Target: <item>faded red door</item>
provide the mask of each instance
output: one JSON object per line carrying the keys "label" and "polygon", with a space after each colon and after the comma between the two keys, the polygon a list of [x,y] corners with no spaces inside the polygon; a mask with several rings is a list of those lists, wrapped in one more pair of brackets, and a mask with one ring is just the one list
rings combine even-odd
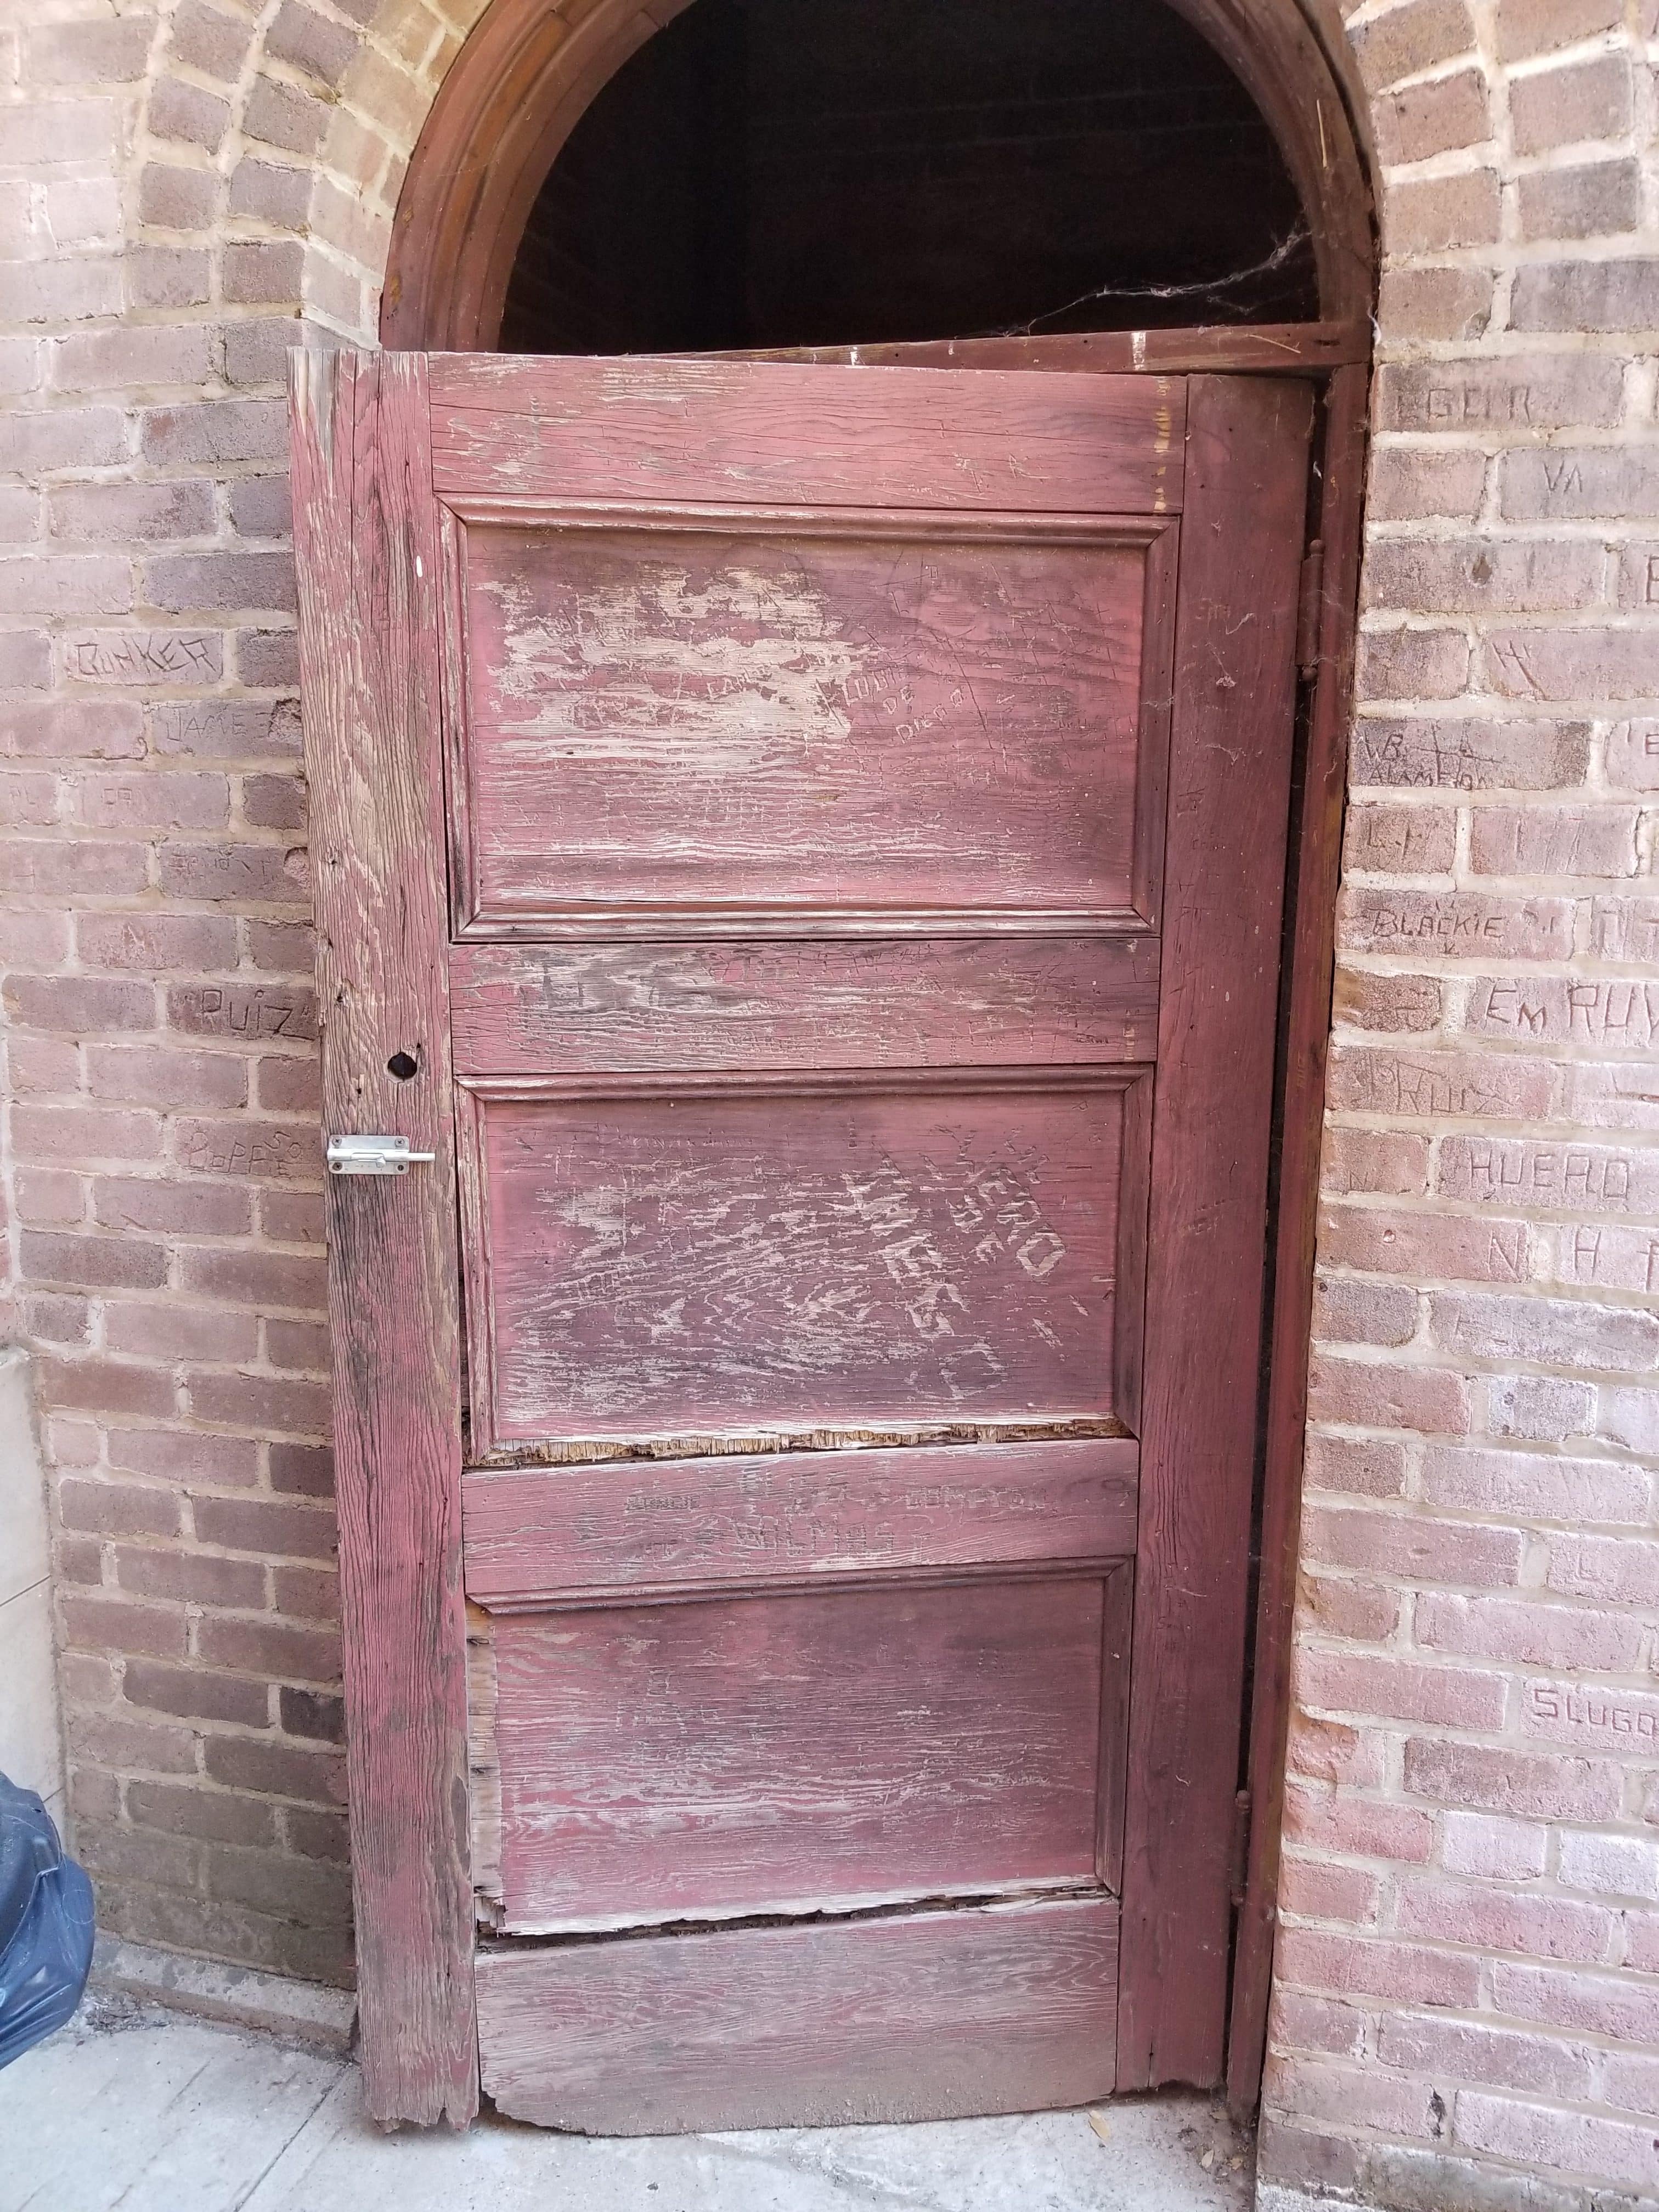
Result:
{"label": "faded red door", "polygon": [[[464,2118],[483,2086],[511,2113],[603,2131],[927,2116],[1069,2104],[1164,2080],[1214,2081],[1222,2063],[1294,634],[1310,398],[1292,381],[455,356],[295,356],[302,641],[331,1134],[360,1140],[330,1180],[337,1428],[364,2050],[370,2105],[385,2117]],[[364,1169],[361,1139],[395,1135],[432,1158]]]}

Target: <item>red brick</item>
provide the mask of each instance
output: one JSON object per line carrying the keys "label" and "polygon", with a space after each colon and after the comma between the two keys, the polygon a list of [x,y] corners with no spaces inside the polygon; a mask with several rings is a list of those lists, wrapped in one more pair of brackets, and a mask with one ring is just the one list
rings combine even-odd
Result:
{"label": "red brick", "polygon": [[263,1325],[266,1361],[272,1367],[287,1371],[322,1375],[329,1371],[331,1362],[330,1333],[327,1323],[320,1319],[313,1323],[268,1319]]}
{"label": "red brick", "polygon": [[168,1429],[115,1430],[110,1431],[108,1442],[111,1464],[119,1469],[161,1477],[180,1484],[200,1482],[239,1488],[252,1486],[258,1478],[258,1447],[250,1439]]}
{"label": "red brick", "polygon": [[164,1248],[131,1238],[27,1231],[20,1240],[23,1267],[30,1279],[75,1288],[157,1288],[166,1281],[168,1267]]}
{"label": "red brick", "polygon": [[349,1922],[351,1904],[349,1875],[344,1869],[278,1853],[244,1850],[224,1845],[209,1846],[204,1854],[206,1884],[210,1895],[249,1905],[255,1910],[307,1923],[313,1926],[346,1925]]}
{"label": "red brick", "polygon": [[193,1729],[134,1720],[131,1717],[87,1712],[70,1705],[65,1711],[65,1734],[72,1760],[78,1757],[107,1768],[138,1770],[158,1774],[188,1774],[196,1771],[197,1740]]}
{"label": "red brick", "polygon": [[335,1682],[341,1679],[341,1639],[325,1628],[293,1626],[286,1621],[233,1620],[216,1614],[204,1620],[197,1632],[197,1646],[210,1667],[240,1668],[263,1674],[280,1674],[287,1681]]}
{"label": "red brick", "polygon": [[6,1012],[14,1023],[26,1028],[76,1036],[99,1030],[152,1028],[155,1019],[155,994],[144,984],[75,977],[12,975],[4,979],[3,998]]}
{"label": "red brick", "polygon": [[167,1834],[213,1842],[270,1846],[276,1841],[276,1810],[268,1804],[226,1791],[201,1787],[189,1788],[136,1779],[128,1787],[126,1802],[130,1817],[137,1825]]}
{"label": "red brick", "polygon": [[1447,1352],[1484,1359],[1520,1358],[1541,1364],[1591,1370],[1647,1371],[1659,1361],[1659,1316],[1629,1309],[1571,1301],[1472,1291],[1435,1291],[1430,1297],[1430,1334]]}
{"label": "red brick", "polygon": [[118,1547],[115,1553],[118,1586],[134,1595],[184,1603],[246,1609],[262,1607],[265,1602],[264,1569],[254,1562],[232,1560],[202,1553],[144,1547]]}
{"label": "red brick", "polygon": [[1395,2004],[1427,2004],[1472,2008],[1477,2000],[1480,1968],[1477,1958],[1410,1943],[1346,1935],[1332,1930],[1290,1926],[1280,1931],[1276,1949],[1280,1981],[1304,1989],[1323,1990],[1340,1996],[1366,1995],[1384,1997]]}
{"label": "red brick", "polygon": [[1455,629],[1404,626],[1363,629],[1358,641],[1358,685],[1367,699],[1449,700],[1457,697],[1468,685],[1471,651],[1465,634]]}
{"label": "red brick", "polygon": [[328,1445],[272,1443],[270,1449],[270,1475],[272,1490],[287,1494],[331,1498],[334,1488],[331,1454]]}
{"label": "red brick", "polygon": [[1419,1581],[1499,1587],[1514,1585],[1518,1577],[1526,1544],[1520,1529],[1483,1527],[1433,1517],[1417,1512],[1311,1504],[1304,1515],[1303,1553],[1306,1560],[1352,1567]]}
{"label": "red brick", "polygon": [[161,889],[170,896],[230,903],[240,908],[244,902],[293,906],[306,896],[306,883],[297,859],[278,848],[246,845],[196,845],[179,842],[161,845],[157,856]]}
{"label": "red brick", "polygon": [[337,1573],[328,1568],[278,1565],[274,1569],[274,1610],[283,1619],[338,1622],[340,1613]]}
{"label": "red brick", "polygon": [[328,1387],[289,1378],[194,1372],[187,1378],[191,1407],[198,1419],[258,1430],[314,1436],[327,1431],[332,1406]]}
{"label": "red brick", "polygon": [[103,1177],[94,1179],[91,1195],[94,1217],[104,1226],[147,1231],[164,1235],[243,1235],[251,1229],[252,1212],[252,1193],[244,1187],[202,1182],[176,1183],[156,1178]]}
{"label": "red brick", "polygon": [[[259,1728],[269,1726],[270,1693],[264,1683],[241,1679],[222,1670],[131,1662],[125,1670],[125,1692],[129,1704],[185,1717]],[[208,1769],[213,1772],[210,1743]]]}
{"label": "red brick", "polygon": [[1532,807],[1520,808],[1477,808],[1471,819],[1470,860],[1476,873],[1516,876],[1625,878],[1638,872],[1637,836],[1639,817],[1635,807]]}
{"label": "red brick", "polygon": [[1617,1922],[1607,1906],[1564,1898],[1501,1892],[1437,1874],[1401,1875],[1395,1885],[1395,1927],[1400,1935],[1463,1944],[1490,1952],[1519,1952],[1536,1958],[1606,1962]]}
{"label": "red brick", "polygon": [[253,1358],[258,1349],[258,1326],[253,1317],[211,1307],[184,1305],[172,1301],[106,1307],[104,1342],[112,1352],[159,1361],[206,1360],[228,1363]]}
{"label": "red brick", "polygon": [[1304,1577],[1302,1592],[1301,1632],[1308,1636],[1368,1644],[1388,1644],[1396,1636],[1403,1603],[1398,1592],[1353,1578],[1308,1573]]}
{"label": "red brick", "polygon": [[1376,392],[1377,427],[1384,431],[1416,432],[1477,431],[1526,436],[1536,431],[1580,428],[1613,428],[1621,418],[1624,375],[1619,361],[1609,356],[1582,352],[1442,361],[1383,365],[1378,371]]}
{"label": "red brick", "polygon": [[1610,1763],[1549,1755],[1508,1746],[1499,1749],[1425,1738],[1409,1738],[1404,1750],[1403,1785],[1408,1795],[1454,1806],[1473,1805],[1512,1814],[1558,1819],[1597,1820],[1616,1817],[1623,1801],[1620,1771]]}
{"label": "red brick", "polygon": [[1449,2021],[1428,2015],[1395,2014],[1384,2017],[1379,2032],[1378,2057],[1386,2066],[1439,2078],[1536,2090],[1566,2098],[1588,2099],[1593,2093],[1593,2066],[1589,2052],[1583,2046],[1565,2044],[1553,2038],[1471,2022]]}
{"label": "red brick", "polygon": [[1369,1362],[1316,1351],[1310,1365],[1310,1416],[1313,1420],[1360,1426],[1413,1430],[1430,1433],[1462,1434],[1469,1426],[1468,1386],[1464,1378],[1445,1370],[1413,1365]]}
{"label": "red brick", "polygon": [[1336,1023],[1373,1031],[1419,1033],[1438,1028],[1444,1011],[1443,986],[1438,979],[1425,975],[1383,974],[1344,967],[1336,973],[1333,1015]]}
{"label": "red brick", "polygon": [[1324,1998],[1315,1997],[1281,1986],[1274,1991],[1269,2028],[1269,2041],[1275,2050],[1316,2051],[1359,2057],[1366,2054],[1370,2042],[1371,2014],[1363,2008]]}
{"label": "red brick", "polygon": [[1269,2060],[1263,2095],[1276,2105],[1296,2112],[1299,2118],[1334,2119],[1393,2136],[1425,2139],[1437,2132],[1429,2083],[1387,2075],[1374,2068],[1359,2069],[1308,2059],[1291,2059],[1273,2054]]}
{"label": "red brick", "polygon": [[1659,2182],[1659,2159],[1656,2159],[1656,2138],[1651,2126],[1619,2122],[1589,2114],[1525,2105],[1510,2099],[1465,2091],[1457,2099],[1456,2130],[1459,2143],[1508,2160],[1554,2171],[1592,2174],[1648,2192]]}
{"label": "red brick", "polygon": [[1304,1649],[1297,1655],[1297,1695],[1309,1706],[1340,1713],[1492,1730],[1502,1727],[1506,1699],[1504,1678],[1497,1673],[1422,1664],[1396,1657],[1349,1651],[1338,1653]]}
{"label": "red brick", "polygon": [[1474,45],[1474,28],[1464,0],[1406,0],[1406,4],[1393,8],[1349,33],[1366,85],[1375,91],[1468,52]]}
{"label": "red brick", "polygon": [[1389,165],[1421,161],[1443,152],[1479,143],[1492,134],[1486,79],[1479,68],[1470,68],[1393,93],[1372,103],[1372,118],[1381,159]]}
{"label": "red brick", "polygon": [[[145,1659],[182,1658],[186,1644],[183,1614],[114,1598],[64,1597],[60,1607],[67,1640],[81,1647],[137,1656]],[[137,1657],[128,1665],[129,1697]]]}
{"label": "red brick", "polygon": [[1641,1621],[1630,1616],[1526,1599],[1479,1598],[1427,1591],[1415,1601],[1413,1638],[1422,1648],[1558,1668],[1635,1672],[1640,1667],[1647,1633]]}
{"label": "red brick", "polygon": [[281,1820],[288,1846],[295,1855],[345,1864],[349,1856],[349,1840],[346,1820],[341,1815],[293,1806],[280,1808]]}
{"label": "red brick", "polygon": [[11,1120],[15,1157],[26,1161],[68,1160],[82,1168],[103,1162],[149,1162],[160,1157],[161,1129],[155,1115],[80,1107],[14,1106]]}
{"label": "red brick", "polygon": [[37,1364],[36,1380],[44,1402],[58,1409],[165,1417],[174,1410],[174,1391],[169,1379],[146,1368],[95,1358],[42,1358]]}
{"label": "red brick", "polygon": [[288,1500],[204,1496],[195,1500],[195,1525],[200,1540],[228,1549],[255,1553],[262,1556],[316,1560],[331,1560],[337,1547],[336,1520],[331,1510],[300,1504]]}
{"label": "red brick", "polygon": [[345,1802],[343,1765],[336,1753],[303,1750],[291,1745],[277,1745],[245,1737],[220,1737],[209,1740],[204,1752],[206,1771],[215,1780],[264,1795],[295,1799],[324,1806]]}
{"label": "red brick", "polygon": [[1514,149],[1521,155],[1540,154],[1561,144],[1616,138],[1630,130],[1632,109],[1632,73],[1628,59],[1621,53],[1607,53],[1578,64],[1566,64],[1510,81],[1509,98]]}
{"label": "red brick", "polygon": [[317,1310],[325,1295],[325,1272],[321,1256],[258,1250],[248,1251],[205,1247],[183,1249],[179,1258],[181,1287],[241,1304]]}
{"label": "red brick", "polygon": [[1487,168],[1395,183],[1383,198],[1382,208],[1385,252],[1395,258],[1490,244],[1498,240],[1501,229],[1501,184],[1498,171]]}
{"label": "red brick", "polygon": [[89,1081],[94,1096],[127,1103],[196,1109],[240,1105],[246,1101],[248,1087],[246,1062],[228,1054],[191,1053],[162,1048],[121,1048],[90,1047],[87,1055]]}
{"label": "red brick", "polygon": [[238,954],[234,919],[196,915],[81,914],[76,917],[76,942],[80,959],[90,967],[168,975],[221,972],[235,966]]}
{"label": "red brick", "polygon": [[1409,1343],[1417,1332],[1420,1307],[1416,1291],[1406,1285],[1378,1283],[1351,1276],[1324,1276],[1316,1284],[1313,1317],[1314,1340],[1329,1344],[1361,1344],[1376,1347],[1396,1347]]}
{"label": "red brick", "polygon": [[1320,1219],[1320,1255],[1323,1265],[1352,1267],[1422,1282],[1437,1279],[1513,1281],[1528,1279],[1534,1233],[1525,1221],[1373,1207],[1326,1207]]}
{"label": "red brick", "polygon": [[1422,1495],[1430,1503],[1472,1511],[1554,1521],[1643,1524],[1649,1520],[1653,1502],[1652,1480],[1645,1471],[1613,1462],[1515,1451],[1477,1450],[1442,1445],[1431,1448],[1423,1458]]}
{"label": "red brick", "polygon": [[1427,1136],[1414,1133],[1348,1128],[1337,1126],[1327,1130],[1322,1170],[1324,1188],[1335,1194],[1377,1194],[1391,1195],[1417,1195],[1427,1190],[1430,1145]]}
{"label": "red brick", "polygon": [[1392,1442],[1331,1437],[1315,1432],[1308,1437],[1305,1449],[1304,1487],[1309,1493],[1346,1493],[1378,1498],[1402,1498],[1406,1485],[1406,1460],[1403,1447]]}
{"label": "red brick", "polygon": [[177,1536],[181,1526],[179,1500],[172,1491],[128,1483],[64,1478],[59,1480],[57,1495],[59,1516],[67,1528],[111,1535]]}

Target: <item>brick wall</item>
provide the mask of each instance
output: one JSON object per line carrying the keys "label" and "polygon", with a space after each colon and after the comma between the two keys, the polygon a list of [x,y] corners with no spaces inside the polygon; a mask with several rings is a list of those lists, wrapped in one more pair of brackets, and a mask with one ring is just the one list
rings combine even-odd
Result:
{"label": "brick wall", "polygon": [[[1262,2166],[1287,2185],[1340,2187],[1401,2205],[1574,2203],[1595,2182],[1618,2203],[1659,2189],[1659,1549],[1653,1474],[1659,1439],[1659,901],[1650,880],[1659,794],[1659,457],[1653,336],[1659,317],[1651,8],[1610,0],[1410,0],[1351,16],[1382,169],[1386,266],[1326,1160],[1281,1945]],[[1522,2197],[1520,2174],[1551,2173],[1561,2195]]]}
{"label": "brick wall", "polygon": [[34,1345],[54,1485],[63,1671],[76,1844],[97,1877],[105,1924],[131,1937],[332,1980],[350,1978],[327,1415],[315,1053],[282,388],[286,348],[320,331],[370,338],[401,165],[465,23],[409,0],[376,11],[185,0],[166,13],[49,1],[0,33],[0,802],[7,822],[0,956],[9,1098],[3,1141],[14,1333]]}
{"label": "brick wall", "polygon": [[[1551,2177],[1551,2204],[1659,2186],[1659,1692],[1652,1460],[1659,1442],[1659,896],[1646,886],[1659,776],[1659,289],[1649,0],[1404,0],[1359,9],[1347,28],[1382,164],[1387,265],[1327,1176],[1283,1936],[1263,2160],[1284,2203],[1324,2185],[1399,2203],[1516,2203],[1522,2173]],[[0,343],[0,773],[10,829],[0,936],[9,1091],[3,1167],[16,1331],[39,1347],[52,1462],[76,1829],[112,1925],[133,1936],[334,1979],[348,1974],[308,951],[279,376],[287,343],[323,331],[370,337],[402,163],[468,20],[410,0],[180,0],[161,14],[46,0],[0,36],[0,284],[24,318]]]}

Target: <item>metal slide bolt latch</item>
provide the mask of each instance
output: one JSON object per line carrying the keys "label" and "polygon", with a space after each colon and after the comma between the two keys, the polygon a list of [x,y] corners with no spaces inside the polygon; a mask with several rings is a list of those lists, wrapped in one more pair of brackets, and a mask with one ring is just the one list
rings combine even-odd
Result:
{"label": "metal slide bolt latch", "polygon": [[325,1157],[329,1172],[333,1175],[402,1175],[413,1164],[431,1163],[435,1158],[434,1152],[411,1151],[407,1137],[373,1134],[330,1136],[326,1142]]}

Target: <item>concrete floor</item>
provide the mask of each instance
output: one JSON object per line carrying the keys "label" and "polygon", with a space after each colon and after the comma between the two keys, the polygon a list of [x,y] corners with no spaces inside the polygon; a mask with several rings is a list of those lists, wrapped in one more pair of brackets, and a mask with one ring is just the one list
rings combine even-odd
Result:
{"label": "concrete floor", "polygon": [[443,2131],[385,2135],[363,2116],[350,2063],[105,1997],[84,2017],[0,2073],[0,2212],[1237,2212],[1250,2203],[1249,2151],[1206,2100],[1188,2096],[1134,2099],[1083,2112],[907,2126],[625,2140],[568,2137],[489,2118],[463,2136]]}

